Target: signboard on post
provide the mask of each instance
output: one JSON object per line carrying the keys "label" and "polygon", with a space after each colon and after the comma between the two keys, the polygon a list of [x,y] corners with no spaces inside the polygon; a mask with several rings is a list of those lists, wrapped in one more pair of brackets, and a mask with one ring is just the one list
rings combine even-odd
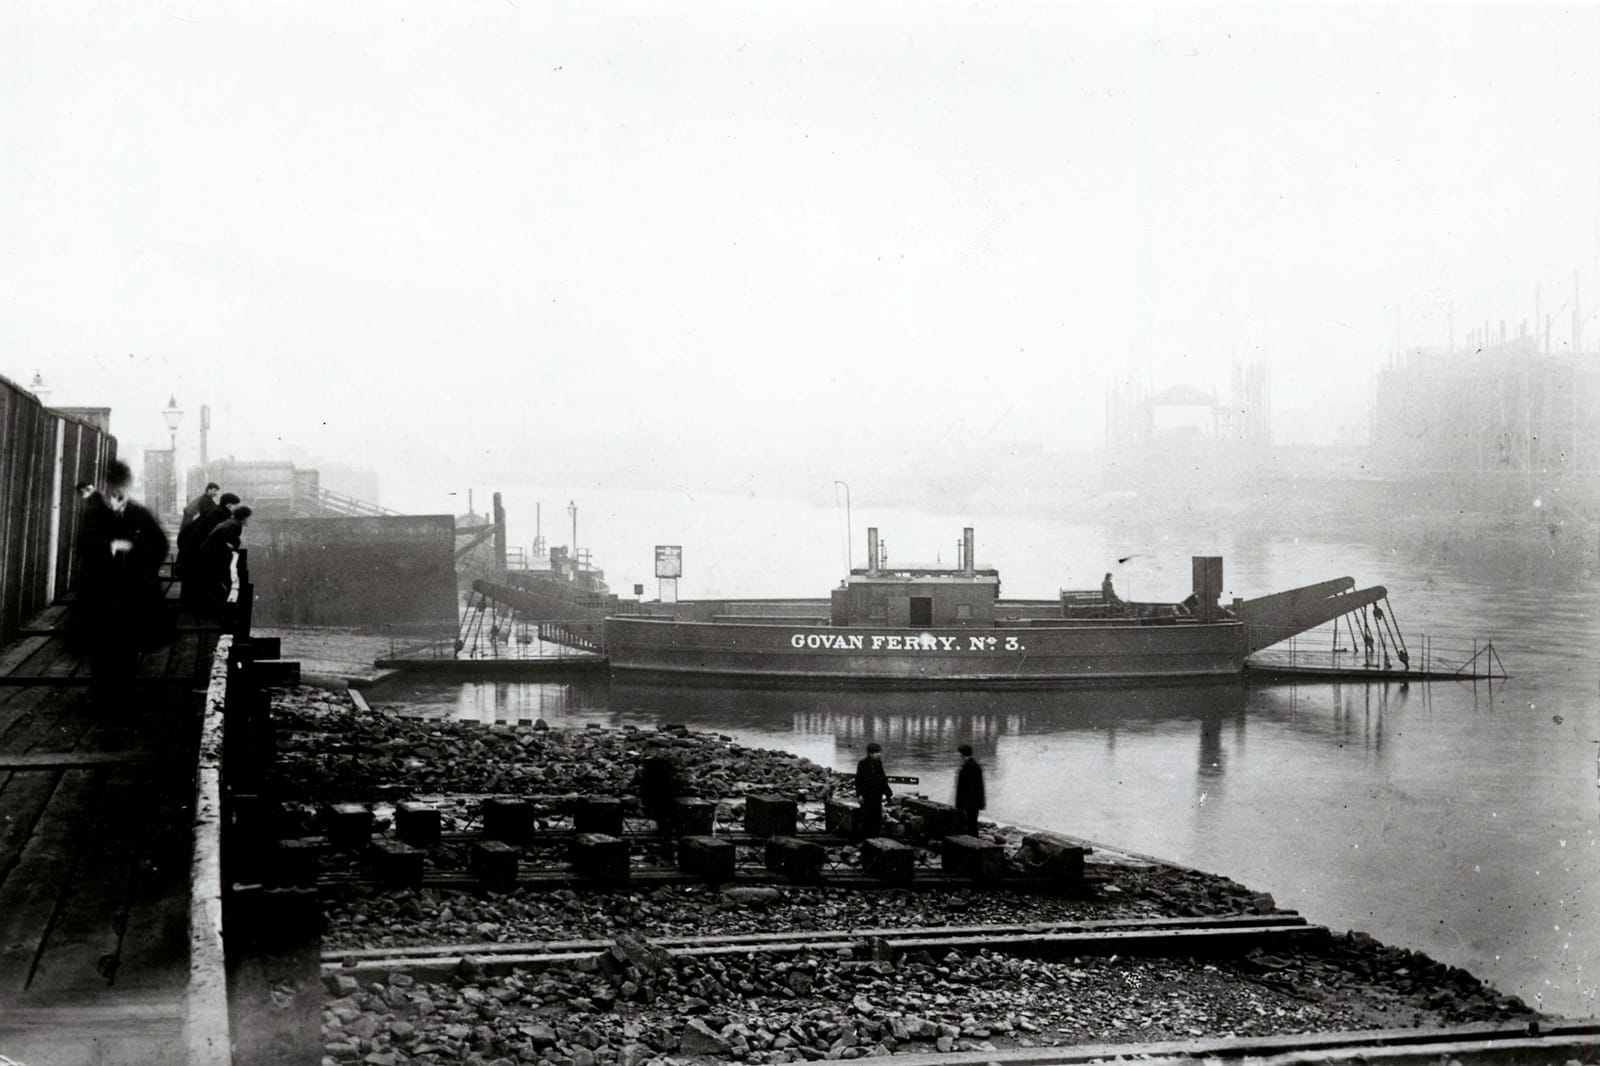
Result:
{"label": "signboard on post", "polygon": [[656,545],[655,550],[655,572],[658,579],[659,589],[658,599],[662,603],[677,603],[677,583],[682,571],[682,552],[681,545]]}

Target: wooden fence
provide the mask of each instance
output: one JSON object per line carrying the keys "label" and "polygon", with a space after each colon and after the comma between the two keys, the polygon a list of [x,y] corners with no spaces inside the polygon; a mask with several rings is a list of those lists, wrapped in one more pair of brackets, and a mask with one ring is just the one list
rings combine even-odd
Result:
{"label": "wooden fence", "polygon": [[0,644],[9,641],[28,619],[71,586],[75,571],[73,546],[78,527],[80,503],[73,488],[80,481],[100,482],[103,469],[116,455],[116,439],[88,422],[44,407],[31,393],[0,376]]}

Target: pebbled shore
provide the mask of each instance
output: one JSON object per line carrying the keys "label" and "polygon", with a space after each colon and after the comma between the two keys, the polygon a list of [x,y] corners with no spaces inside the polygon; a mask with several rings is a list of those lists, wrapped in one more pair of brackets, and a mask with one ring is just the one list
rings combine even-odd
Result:
{"label": "pebbled shore", "polygon": [[[1231,958],[1023,958],[992,952],[912,953],[894,962],[840,950],[701,958],[668,955],[647,943],[651,937],[1261,913],[1273,910],[1271,899],[1225,878],[1121,856],[1096,855],[1088,889],[1071,898],[1007,891],[801,887],[720,890],[697,884],[587,892],[522,887],[504,894],[448,889],[350,890],[326,896],[324,950],[579,939],[609,940],[613,946],[573,968],[495,976],[468,955],[446,982],[393,973],[377,981],[331,973],[323,1006],[324,1063],[390,1065],[434,1063],[642,1066],[649,1063],[775,1062],[1103,1043],[1121,1044],[1536,1019],[1521,1001],[1500,995],[1463,971],[1352,932],[1297,942],[1293,950]],[[565,798],[575,794],[626,795],[647,742],[670,744],[687,792],[727,802],[757,790],[819,801],[848,778],[785,753],[748,749],[716,735],[683,731],[505,729],[401,717],[388,708],[356,713],[346,695],[301,686],[272,693],[279,752],[272,789],[314,833],[322,804],[355,801],[384,804],[427,795],[445,811],[446,832],[470,827],[482,795],[534,797],[544,828],[565,826]],[[1010,848],[1021,842],[1021,829],[985,825],[985,832]],[[891,835],[901,826],[892,804],[885,822]]]}

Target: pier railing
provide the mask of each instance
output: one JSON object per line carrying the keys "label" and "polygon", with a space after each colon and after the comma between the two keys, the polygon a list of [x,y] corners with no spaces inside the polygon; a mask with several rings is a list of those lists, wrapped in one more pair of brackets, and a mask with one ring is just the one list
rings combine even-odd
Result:
{"label": "pier railing", "polygon": [[389,643],[389,661],[417,659],[505,661],[586,657],[603,652],[598,623],[588,620],[574,622],[550,621],[537,624],[519,621],[501,626],[464,625],[462,632],[454,639],[409,639],[388,626],[384,627]]}

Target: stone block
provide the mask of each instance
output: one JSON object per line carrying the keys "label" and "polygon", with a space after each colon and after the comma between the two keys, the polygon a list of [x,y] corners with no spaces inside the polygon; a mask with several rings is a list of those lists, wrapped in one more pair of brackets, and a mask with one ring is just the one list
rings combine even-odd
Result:
{"label": "stone block", "polygon": [[579,833],[596,833],[619,837],[623,830],[623,813],[621,799],[609,797],[580,797],[575,803],[573,810],[574,830]]}
{"label": "stone block", "polygon": [[1017,855],[1017,861],[1027,875],[1048,880],[1056,887],[1065,890],[1073,890],[1082,886],[1085,856],[1089,849],[1064,838],[1048,833],[1036,833],[1025,836]]}
{"label": "stone block", "polygon": [[491,840],[480,840],[472,844],[469,861],[471,868],[487,887],[499,891],[505,891],[514,886],[517,881],[519,850],[503,841]]}
{"label": "stone block", "polygon": [[770,870],[782,872],[794,882],[813,883],[821,880],[826,851],[819,843],[804,841],[795,836],[772,836],[765,846],[765,865]]}
{"label": "stone block", "polygon": [[760,837],[791,836],[797,831],[798,819],[798,808],[795,800],[773,794],[755,794],[747,797],[744,818],[744,827],[747,832]]}
{"label": "stone block", "polygon": [[965,833],[966,824],[964,815],[952,805],[915,797],[908,797],[900,801],[901,820],[912,827],[920,838],[931,841],[938,841],[948,836]]}
{"label": "stone block", "polygon": [[867,874],[883,882],[894,884],[909,884],[913,878],[916,854],[914,848],[891,838],[879,837],[863,841],[860,849],[861,865]]}
{"label": "stone block", "polygon": [[534,810],[532,804],[524,800],[502,799],[486,799],[481,807],[482,834],[485,838],[520,845],[528,843],[532,836],[534,824]]}
{"label": "stone block", "polygon": [[303,887],[314,887],[319,876],[321,858],[326,846],[323,842],[315,839],[296,838],[277,841],[271,851],[272,861],[268,864],[266,880],[268,884],[278,887],[292,886]]}
{"label": "stone block", "polygon": [[597,833],[579,833],[573,839],[570,856],[573,868],[581,876],[595,880],[612,882],[627,880],[629,876],[629,851],[627,842],[619,837]]}
{"label": "stone block", "polygon": [[373,842],[368,854],[368,860],[378,879],[386,885],[399,886],[420,886],[424,870],[424,852],[420,849],[399,841],[380,839]]}
{"label": "stone block", "polygon": [[679,866],[684,872],[710,883],[721,883],[733,880],[736,858],[736,847],[728,840],[705,835],[695,835],[681,838],[679,842],[678,855]]}
{"label": "stone block", "polygon": [[395,831],[400,840],[415,847],[426,848],[438,845],[441,831],[441,816],[438,809],[427,804],[415,801],[404,801],[397,805],[395,811]]}
{"label": "stone block", "polygon": [[944,872],[978,881],[990,881],[1000,878],[1004,864],[1003,846],[963,834],[944,837],[941,852],[941,865]]}
{"label": "stone block", "polygon": [[324,811],[325,834],[329,847],[335,850],[363,850],[370,842],[374,815],[365,805],[354,803],[332,804]]}
{"label": "stone block", "polygon": [[854,834],[859,807],[858,803],[837,799],[829,799],[824,803],[825,828],[828,833],[849,836]]}
{"label": "stone block", "polygon": [[674,800],[676,825],[676,831],[681,835],[693,835],[708,836],[713,832],[717,803],[711,800],[695,797],[680,797]]}

